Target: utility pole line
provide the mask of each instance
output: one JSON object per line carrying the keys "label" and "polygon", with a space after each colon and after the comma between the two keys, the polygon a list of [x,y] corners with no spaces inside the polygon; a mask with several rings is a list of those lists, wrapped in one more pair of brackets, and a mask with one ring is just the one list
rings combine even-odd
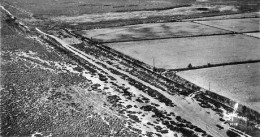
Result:
{"label": "utility pole line", "polygon": [[153,56],[152,60],[153,58],[153,71],[155,71],[155,61]]}
{"label": "utility pole line", "polygon": [[155,61],[153,56],[153,66],[155,69]]}
{"label": "utility pole line", "polygon": [[210,90],[210,81],[209,83],[209,92]]}

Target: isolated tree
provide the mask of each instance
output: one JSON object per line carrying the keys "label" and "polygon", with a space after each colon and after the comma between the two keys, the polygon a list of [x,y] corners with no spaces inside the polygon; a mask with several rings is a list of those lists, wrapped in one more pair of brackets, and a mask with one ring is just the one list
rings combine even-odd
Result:
{"label": "isolated tree", "polygon": [[188,66],[188,68],[192,68],[192,64],[190,63]]}

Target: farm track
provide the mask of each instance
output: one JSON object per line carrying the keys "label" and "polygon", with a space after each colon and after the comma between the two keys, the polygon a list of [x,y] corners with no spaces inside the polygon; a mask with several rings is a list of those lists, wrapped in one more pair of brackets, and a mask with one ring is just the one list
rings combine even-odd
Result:
{"label": "farm track", "polygon": [[[134,68],[137,68],[136,71],[143,71],[143,73],[145,73],[149,72],[150,74],[147,75],[156,75],[157,78],[154,77],[154,79],[165,79],[166,81],[170,83],[174,83],[181,86],[181,88],[186,89],[184,90],[190,91],[187,96],[193,94],[193,96],[199,96],[202,92],[197,91],[191,88],[185,87],[183,83],[181,84],[168,78],[151,70],[151,69],[150,65],[147,69],[147,67],[143,67],[142,64],[136,64],[134,61],[134,59],[125,57],[123,56],[126,56],[121,53],[113,50],[103,45],[97,44],[92,44],[99,49],[104,51],[105,49],[106,53],[104,54],[112,54],[112,56],[121,58],[124,57],[123,59],[124,60],[131,64],[133,64]],[[88,43],[93,43],[91,40],[80,35],[75,34],[71,32],[66,29],[67,32],[76,37],[83,39]],[[207,101],[212,102],[216,102],[220,104],[221,104],[222,107],[232,109],[234,109],[228,106],[227,106],[224,104],[222,104],[216,100],[212,99],[207,99]],[[144,81],[157,87],[154,83],[149,83],[152,81],[147,81],[147,80],[137,76],[137,78],[138,78]],[[203,120],[199,119],[196,120],[200,121],[200,123],[205,123],[201,125],[199,126],[206,125],[205,122]],[[213,132],[218,133],[211,127],[205,127],[208,129],[212,130],[211,133]],[[158,87],[159,89],[155,91],[159,91],[160,93],[165,92],[165,90],[160,90],[162,89]],[[185,107],[183,106],[175,101],[174,100],[174,104],[177,104],[183,108]],[[135,73],[129,73],[128,71],[128,74],[136,76]],[[166,91],[170,90],[166,86]],[[213,136],[222,136],[220,135],[216,134]],[[181,81],[185,80],[180,78],[179,80]],[[98,58],[98,55],[96,55],[96,58]],[[83,51],[83,49],[80,50]],[[159,83],[160,80],[158,80]],[[113,58],[112,60],[114,60]],[[170,94],[172,94],[171,92]],[[138,68],[139,67],[141,68]],[[194,113],[195,115],[195,112]]]}
{"label": "farm track", "polygon": [[[189,96],[191,94],[195,94],[199,96],[200,94],[204,94],[204,93],[199,91],[203,91],[206,90],[176,75],[171,76],[167,75],[171,73],[175,74],[176,72],[163,69],[159,69],[157,68],[153,69],[153,67],[146,64],[130,57],[127,55],[121,53],[111,48],[106,46],[107,45],[97,44],[98,43],[92,41],[88,38],[72,32],[66,29],[64,30],[68,32],[68,33],[76,37],[84,40],[87,42],[94,43],[93,45],[99,49],[99,50],[104,51],[107,55],[111,54],[110,59],[116,57],[122,59],[128,63],[126,64],[131,64],[131,67],[136,71],[140,73],[132,73],[130,74],[135,75],[140,79],[149,83],[151,83],[152,82],[150,80],[154,80],[152,84],[161,89],[163,88],[156,83],[161,83],[166,87],[166,91],[165,89],[163,90],[171,93],[169,94],[176,94],[174,93],[180,94],[185,96]],[[205,100],[221,104],[222,107],[228,109],[233,109],[233,105],[234,103],[229,104],[225,104],[221,102],[213,97],[213,98],[210,96],[206,96],[202,95],[204,96],[201,98],[205,98]],[[176,87],[181,88],[183,92],[176,92]],[[211,93],[211,91],[207,91],[206,94],[209,95],[208,93]],[[151,79],[146,79],[144,78],[147,77]],[[143,77],[139,75],[144,75]],[[235,101],[230,101],[233,102]]]}
{"label": "farm track", "polygon": [[[188,96],[194,93],[195,99],[198,99],[203,102],[212,102],[212,104],[218,104],[224,108],[231,111],[233,110],[233,107],[232,107],[235,102],[230,100],[230,102],[231,103],[223,103],[218,100],[215,95],[216,95],[223,99],[229,100],[229,99],[220,96],[216,94],[211,95],[213,94],[209,91],[205,91],[205,96],[203,92],[195,92],[200,90],[201,88],[191,83],[184,79],[177,76],[173,77],[169,77],[164,75],[165,72],[168,72],[166,71],[153,71],[151,66],[147,67],[144,67],[142,62],[136,63],[135,64],[135,59],[129,58],[123,54],[110,48],[106,46],[101,44],[97,44],[96,42],[90,40],[90,39],[80,35],[76,34],[73,33],[67,30],[70,34],[76,37],[84,40],[88,43],[93,43],[94,46],[102,51],[105,51],[105,54],[112,54],[112,56],[121,58],[126,57],[122,59],[125,61],[128,61],[128,64],[133,64],[132,68],[139,68],[134,70],[140,72],[144,72],[141,74],[146,74],[150,76],[155,75],[155,77],[151,78],[156,80],[157,84],[155,86],[162,81],[161,79],[166,80],[162,83],[167,82],[166,87],[172,86],[170,85],[174,83],[177,85],[188,91],[187,94],[183,94],[184,96]],[[134,75],[138,77],[138,78],[151,84],[155,83],[150,81],[146,79],[145,80],[145,76],[141,77],[137,75],[141,73],[131,73],[131,75]],[[255,115],[259,116],[259,113],[253,111],[252,114],[253,115],[257,114]],[[169,89],[166,89],[167,92],[172,91],[170,87]],[[209,108],[213,109],[213,110],[217,108],[211,107],[209,105]],[[177,95],[182,93],[177,91]],[[193,86],[186,86],[190,84]],[[176,91],[177,90],[173,91],[176,92]]]}
{"label": "farm track", "polygon": [[[167,74],[174,74],[177,72],[175,71],[174,71],[162,69],[155,68],[155,70],[153,67],[146,64],[127,55],[121,53],[105,45],[100,44],[96,44],[96,42],[92,42],[91,39],[88,38],[78,34],[72,32],[67,29],[65,29],[66,32],[74,36],[83,40],[86,40],[86,42],[95,43],[92,45],[94,45],[101,50],[102,50],[106,52],[106,54],[112,54],[113,57],[117,57],[121,58],[129,64],[133,64],[132,65],[131,67],[135,69],[135,71],[145,72],[141,74],[146,74],[149,76],[154,76],[153,79],[155,79],[157,83],[158,82],[166,83],[166,86],[175,85],[177,86],[175,87],[182,87],[186,93],[177,92],[179,93],[177,94],[182,94],[186,96],[190,96],[189,95],[194,93],[196,94],[200,94],[203,92],[197,92],[203,90],[205,90],[204,89],[176,75],[170,76]],[[233,109],[233,104],[231,105],[224,104],[213,98],[210,98],[212,101],[220,103],[225,108]],[[139,78],[144,80],[147,81],[144,77],[139,77]],[[148,82],[150,82],[149,79]],[[209,97],[210,96],[206,97],[209,98]]]}
{"label": "farm track", "polygon": [[[141,79],[131,74],[117,68],[112,65],[108,64],[104,62],[94,58],[90,55],[89,55],[82,51],[74,47],[69,45],[61,44],[63,47],[76,55],[90,63],[96,67],[108,73],[108,74],[114,71],[118,71],[116,73],[120,75],[125,75],[123,76],[127,79],[129,79],[129,78],[141,84],[154,90],[156,91],[154,92],[158,92],[163,96],[167,96],[171,95],[150,83],[146,82],[148,81],[139,80]],[[170,100],[179,107],[183,115],[186,115],[186,117],[193,117],[193,114],[189,114],[190,110],[178,102],[173,99]],[[208,126],[203,129],[206,130],[212,135],[216,137],[224,137],[219,132],[212,127]],[[199,126],[203,128],[205,126],[205,122],[199,117],[197,117],[195,118],[198,123],[196,124],[200,123],[200,124],[196,126]],[[37,30],[41,33],[55,39],[57,41],[61,43],[63,42],[61,41],[60,41],[56,38],[55,37],[42,32],[39,30]],[[168,106],[167,103],[166,106]]]}

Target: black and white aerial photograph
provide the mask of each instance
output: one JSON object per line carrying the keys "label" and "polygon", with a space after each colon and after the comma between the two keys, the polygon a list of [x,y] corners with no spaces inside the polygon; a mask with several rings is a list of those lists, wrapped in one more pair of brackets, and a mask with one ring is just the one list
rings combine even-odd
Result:
{"label": "black and white aerial photograph", "polygon": [[1,49],[0,66],[0,137],[260,137],[260,0],[0,0],[0,45]]}

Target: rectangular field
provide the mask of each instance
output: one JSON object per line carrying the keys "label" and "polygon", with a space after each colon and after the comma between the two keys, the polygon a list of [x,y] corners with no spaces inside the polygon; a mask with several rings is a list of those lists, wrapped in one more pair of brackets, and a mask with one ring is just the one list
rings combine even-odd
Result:
{"label": "rectangular field", "polygon": [[148,64],[153,65],[153,57],[155,61],[155,67],[160,68],[170,69],[183,68],[187,67],[190,63],[194,66],[206,65],[206,64],[210,63],[214,64],[219,63],[251,60],[260,59],[260,42],[258,39],[242,35],[224,35],[220,36],[195,37],[185,38],[181,38],[158,40],[140,41],[132,42],[112,43],[107,45],[116,50]]}
{"label": "rectangular field", "polygon": [[196,70],[185,71],[177,73],[180,76],[197,85],[206,89],[209,89],[209,84],[210,86],[210,90],[224,96],[232,99],[250,107],[255,110],[260,111],[260,63],[255,63],[251,64],[245,64],[230,66],[219,67],[213,68],[200,69]]}
{"label": "rectangular field", "polygon": [[77,33],[89,38],[93,38],[99,41],[108,42],[130,41],[131,40],[153,39],[164,38],[174,37],[187,36],[208,35],[215,34],[221,34],[228,33],[228,31],[223,30],[210,27],[203,25],[193,23],[189,22],[176,22],[172,23],[162,23],[146,24],[134,25],[122,27],[107,28],[101,29],[88,30],[78,31]]}
{"label": "rectangular field", "polygon": [[219,20],[202,21],[195,21],[199,23],[208,25],[224,29],[237,32],[246,32],[255,31],[259,31],[260,27],[259,29],[260,22],[260,18],[247,18],[243,19],[235,19]]}

